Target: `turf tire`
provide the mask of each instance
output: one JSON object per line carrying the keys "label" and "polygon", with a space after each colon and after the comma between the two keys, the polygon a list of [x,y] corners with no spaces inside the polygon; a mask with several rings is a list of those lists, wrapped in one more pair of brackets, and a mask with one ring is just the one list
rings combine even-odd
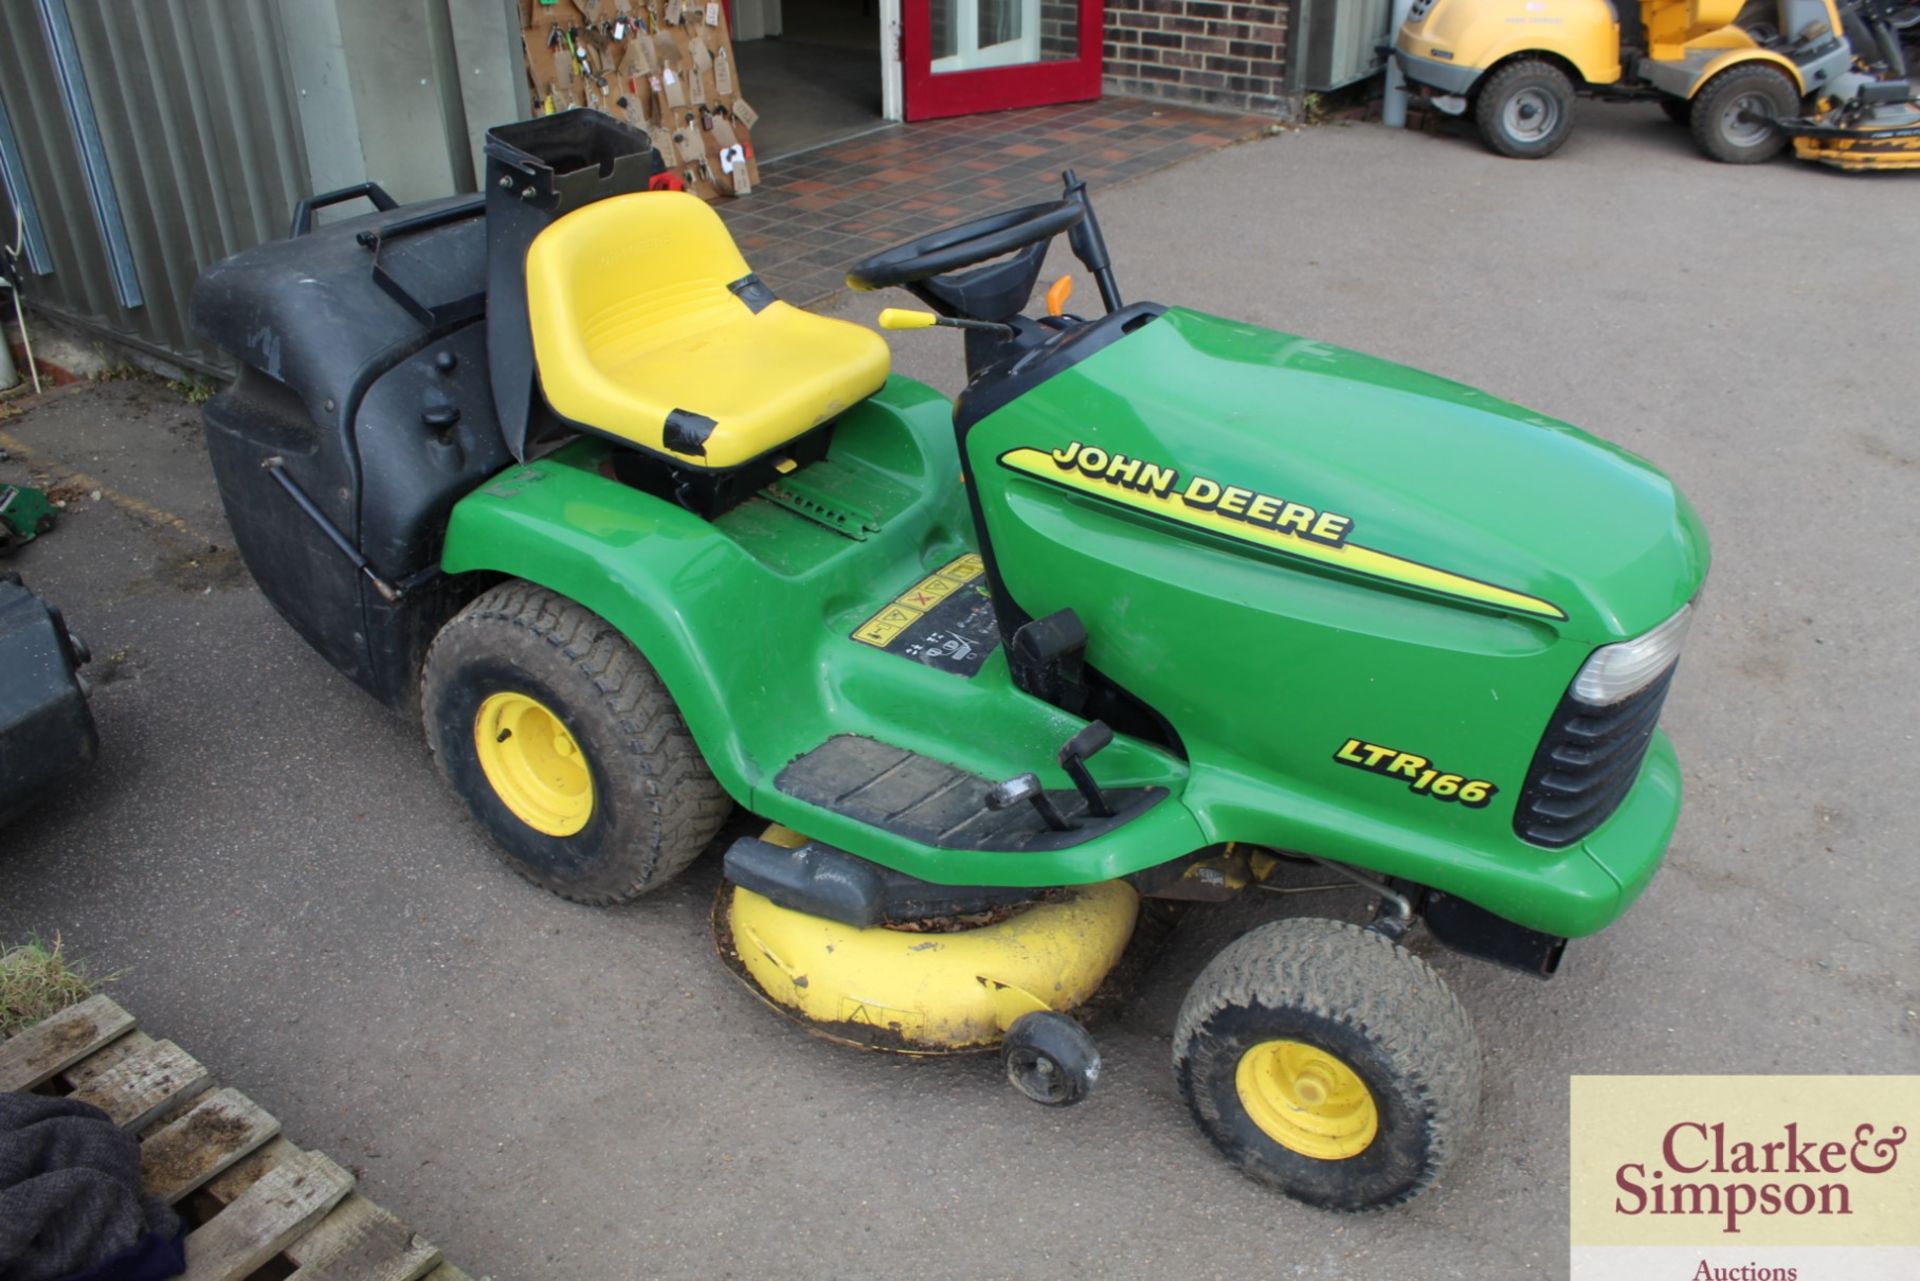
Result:
{"label": "turf tire", "polygon": [[[1407,1202],[1440,1176],[1478,1120],[1481,1054],[1466,1011],[1431,967],[1391,939],[1347,922],[1298,917],[1263,925],[1223,949],[1196,978],[1181,1008],[1173,1040],[1176,1080],[1200,1127],[1228,1161],[1252,1178],[1313,1206],[1339,1211],[1375,1210]],[[1274,1038],[1302,1041],[1332,1052],[1356,1072],[1372,1094],[1379,1116],[1378,1134],[1360,1154],[1341,1160],[1314,1159],[1283,1146],[1257,1124],[1240,1099],[1235,1076],[1245,1052]]]}
{"label": "turf tire", "polygon": [[1801,103],[1796,88],[1784,73],[1767,64],[1745,63],[1719,73],[1695,94],[1689,127],[1698,147],[1711,158],[1729,164],[1754,164],[1770,160],[1788,146],[1788,137],[1776,128],[1770,128],[1754,141],[1742,138],[1737,114],[1741,100],[1756,96],[1767,104],[1775,119],[1796,115]]}
{"label": "turf tire", "polygon": [[[568,900],[600,906],[634,899],[670,881],[701,853],[725,820],[732,803],[711,774],[658,675],[631,644],[604,620],[582,606],[528,582],[513,580],[495,587],[472,602],[438,633],[426,657],[421,710],[429,748],[440,771],[517,873]],[[473,729],[481,702],[501,691],[518,691],[540,700],[560,718],[579,745],[593,779],[593,810],[585,826],[568,837],[549,836],[519,819],[498,796],[479,763]]]}
{"label": "turf tire", "polygon": [[[1474,105],[1475,123],[1484,145],[1499,154],[1513,158],[1536,159],[1552,155],[1565,141],[1572,128],[1575,91],[1572,80],[1558,66],[1540,59],[1524,59],[1507,64],[1491,74],[1477,92]],[[1546,102],[1553,114],[1550,127],[1538,135],[1515,133],[1510,126],[1508,106],[1523,97]]]}

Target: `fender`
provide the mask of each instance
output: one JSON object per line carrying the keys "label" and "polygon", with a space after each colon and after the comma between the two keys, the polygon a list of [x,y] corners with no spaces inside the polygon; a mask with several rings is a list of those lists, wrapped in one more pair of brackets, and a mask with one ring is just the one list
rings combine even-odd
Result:
{"label": "fender", "polygon": [[[601,478],[543,461],[508,469],[459,502],[451,513],[440,565],[445,573],[493,572],[535,583],[588,608],[620,631],[646,658],[665,683],[717,780],[738,803],[748,803],[756,773],[737,736],[723,731],[729,720],[723,673],[699,638],[701,611],[687,608],[686,594],[676,585],[693,579],[700,561],[713,562],[716,540],[704,521],[684,509],[624,487],[616,488],[617,503],[592,491]],[[515,501],[536,494],[539,501]]]}
{"label": "fender", "polygon": [[1622,78],[1623,68],[1617,53],[1617,36],[1603,49],[1592,42],[1574,39],[1548,44],[1517,39],[1498,46],[1488,57],[1486,65],[1489,70],[1521,56],[1543,56],[1549,59],[1563,61],[1572,67],[1584,85],[1613,85]]}
{"label": "fender", "polygon": [[1620,81],[1619,26],[1606,0],[1567,0],[1543,14],[1541,6],[1517,0],[1498,0],[1494,3],[1436,4],[1424,21],[1409,21],[1398,34],[1398,46],[1417,56],[1433,57],[1436,49],[1455,66],[1481,69],[1482,75],[1513,57],[1537,53],[1569,64],[1588,85],[1608,85]]}
{"label": "fender", "polygon": [[1710,61],[1696,78],[1688,94],[1689,99],[1696,97],[1701,89],[1722,71],[1738,64],[1749,62],[1765,62],[1779,67],[1791,78],[1799,94],[1804,98],[1807,90],[1801,71],[1792,61],[1772,51],[1751,47],[1731,49]]}

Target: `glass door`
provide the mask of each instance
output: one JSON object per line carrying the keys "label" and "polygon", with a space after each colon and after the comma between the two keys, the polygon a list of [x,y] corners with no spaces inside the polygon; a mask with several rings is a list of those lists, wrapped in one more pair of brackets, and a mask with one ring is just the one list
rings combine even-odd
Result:
{"label": "glass door", "polygon": [[903,57],[906,120],[916,120],[1096,98],[1100,95],[1103,0],[903,0]]}

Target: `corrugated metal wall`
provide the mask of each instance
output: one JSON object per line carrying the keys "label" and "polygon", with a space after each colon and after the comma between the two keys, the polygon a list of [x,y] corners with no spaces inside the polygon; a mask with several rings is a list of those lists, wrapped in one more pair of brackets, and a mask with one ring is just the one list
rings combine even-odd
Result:
{"label": "corrugated metal wall", "polygon": [[[185,312],[188,289],[200,266],[274,235],[284,235],[294,204],[306,193],[307,167],[275,0],[139,0],[2,0],[6,38],[0,41],[0,89],[53,271],[28,277],[26,297],[42,308],[166,355],[204,366],[218,361],[191,336]],[[88,199],[83,147],[62,94],[59,73],[60,7],[84,76],[138,284],[139,307],[124,306],[113,276],[108,234]]]}
{"label": "corrugated metal wall", "polygon": [[1297,90],[1322,92],[1340,88],[1377,72],[1384,63],[1378,48],[1392,39],[1392,0],[1297,0],[1287,34],[1292,55],[1292,79]]}
{"label": "corrugated metal wall", "polygon": [[[225,361],[193,338],[185,315],[190,285],[203,265],[285,232],[297,201],[312,192],[374,177],[408,200],[471,186],[478,132],[517,113],[520,74],[513,0],[0,0],[0,106],[13,137],[0,137],[36,208],[43,252],[23,291],[31,306],[182,363],[217,370]],[[11,242],[15,216],[0,185],[0,237]],[[94,172],[88,174],[89,132],[98,139]],[[85,87],[75,111],[73,82]],[[87,102],[97,129],[86,129]]]}

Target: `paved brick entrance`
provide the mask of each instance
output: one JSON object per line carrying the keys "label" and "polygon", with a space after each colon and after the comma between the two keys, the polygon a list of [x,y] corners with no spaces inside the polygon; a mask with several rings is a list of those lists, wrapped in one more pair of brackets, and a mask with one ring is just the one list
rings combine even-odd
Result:
{"label": "paved brick entrance", "polygon": [[1071,167],[1097,191],[1200,153],[1259,135],[1273,123],[1261,117],[1222,115],[1129,99],[1110,100],[1000,113],[889,128],[771,164],[753,195],[721,203],[722,214],[756,273],[786,300],[801,305],[816,303],[842,288],[846,265],[867,254],[970,216],[1051,198],[1059,191],[1059,171]]}

